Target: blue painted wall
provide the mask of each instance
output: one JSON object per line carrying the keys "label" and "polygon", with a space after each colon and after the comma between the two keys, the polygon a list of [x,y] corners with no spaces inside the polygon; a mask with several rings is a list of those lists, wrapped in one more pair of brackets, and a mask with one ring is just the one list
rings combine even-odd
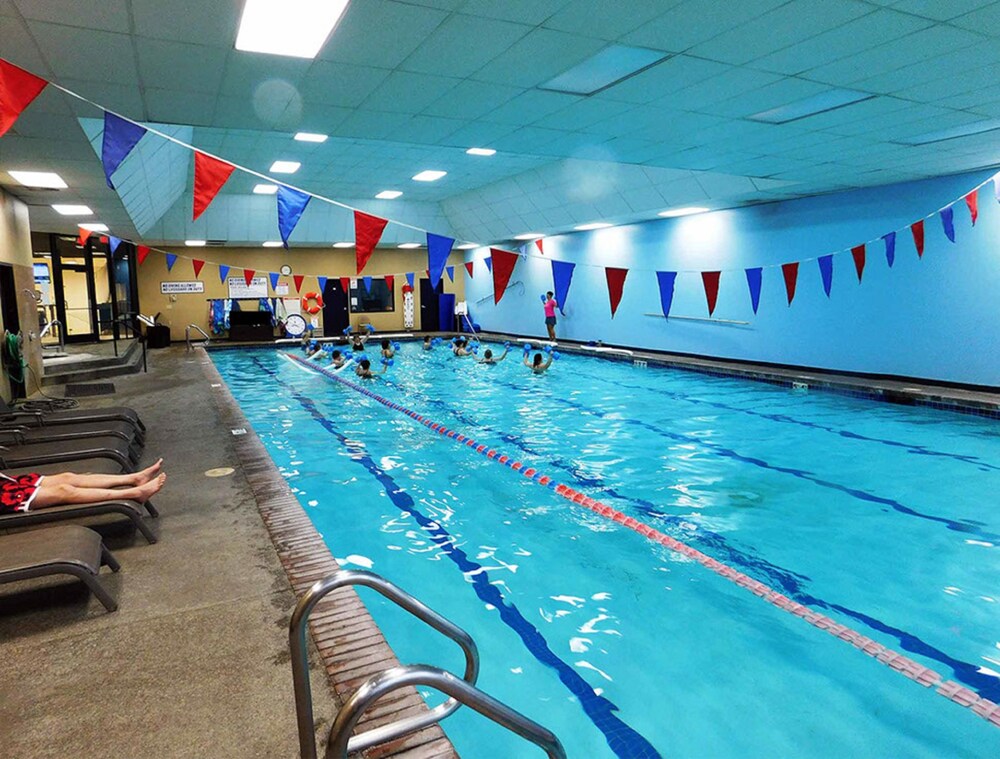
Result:
{"label": "blue painted wall", "polygon": [[[979,192],[979,220],[973,229],[965,202],[955,204],[956,244],[949,243],[935,212],[992,175],[976,173],[545,238],[545,259],[531,246],[533,256],[519,261],[510,280],[514,284],[497,307],[492,302],[492,281],[483,262],[489,249],[469,250],[475,275],[465,290],[475,319],[484,329],[527,335],[545,335],[539,294],[553,288],[549,257],[578,263],[557,333],[561,337],[687,353],[858,372],[888,374],[985,385],[1000,386],[1000,211],[990,182]],[[835,258],[831,298],[825,296],[815,260],[801,263],[795,301],[788,307],[780,268],[765,269],[759,313],[752,314],[744,269],[816,257],[841,250]],[[662,318],[661,313],[655,270],[679,270],[671,315],[707,317],[706,303],[699,270],[723,269],[715,319],[749,322],[744,325]],[[612,321],[603,266],[629,267],[623,300]],[[869,246],[862,285],[858,283],[849,248],[867,240],[878,240]],[[924,258],[916,255],[908,224],[928,214]],[[898,230],[895,265],[888,269],[880,236]]]}

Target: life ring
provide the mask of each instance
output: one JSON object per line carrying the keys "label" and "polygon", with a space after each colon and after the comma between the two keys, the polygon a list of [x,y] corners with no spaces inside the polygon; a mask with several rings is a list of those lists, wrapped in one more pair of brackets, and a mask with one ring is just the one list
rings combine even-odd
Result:
{"label": "life ring", "polygon": [[[302,311],[311,315],[317,314],[324,306],[322,295],[315,292],[308,292],[301,298],[301,307]],[[314,305],[310,305],[310,301],[314,301]]]}

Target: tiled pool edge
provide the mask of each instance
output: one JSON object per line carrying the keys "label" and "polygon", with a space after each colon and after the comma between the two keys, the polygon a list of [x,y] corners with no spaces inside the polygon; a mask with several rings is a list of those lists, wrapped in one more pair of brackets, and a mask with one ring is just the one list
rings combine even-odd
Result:
{"label": "tiled pool edge", "polygon": [[[234,448],[276,552],[296,597],[300,597],[316,581],[339,570],[338,564],[236,402],[215,366],[203,349],[198,350],[207,381],[219,385],[214,400],[224,426],[231,429],[244,428],[247,434],[234,436]],[[353,589],[343,588],[330,594],[317,604],[310,618],[309,631],[337,699],[341,704],[366,678],[400,663],[380,630]],[[363,752],[365,758],[398,757],[405,759],[457,758],[457,753],[440,726],[436,725]],[[369,729],[428,709],[415,688],[405,688],[381,700],[367,712],[359,723],[359,729]],[[334,715],[316,714],[314,718],[332,720]],[[289,689],[291,685],[291,671],[289,667]]]}

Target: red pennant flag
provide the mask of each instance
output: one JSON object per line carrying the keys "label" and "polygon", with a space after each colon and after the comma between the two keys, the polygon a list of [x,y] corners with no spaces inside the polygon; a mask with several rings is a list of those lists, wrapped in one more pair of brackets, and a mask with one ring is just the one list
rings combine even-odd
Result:
{"label": "red pennant flag", "polygon": [[866,259],[865,254],[865,245],[852,247],[851,252],[854,262],[858,278],[860,284],[861,282]]}
{"label": "red pennant flag", "polygon": [[299,293],[301,292],[301,286],[304,279],[304,275],[294,275],[293,278],[295,286],[296,292]]}
{"label": "red pennant flag", "polygon": [[469,261],[464,264],[470,278],[473,278],[474,261]]}
{"label": "red pennant flag", "polygon": [[206,261],[194,259],[193,258],[192,263],[195,277],[197,278],[200,277],[200,273]]}
{"label": "red pennant flag", "polygon": [[978,216],[978,190],[974,190],[967,194],[964,199],[969,209],[971,218],[972,225],[975,226]]}
{"label": "red pennant flag", "polygon": [[425,278],[430,278],[430,272],[429,270],[425,270]]}
{"label": "red pennant flag", "polygon": [[389,292],[393,292],[394,288],[394,275],[387,275],[384,277],[386,284],[386,286]]}
{"label": "red pennant flag", "polygon": [[109,238],[106,236],[100,236],[99,239],[100,243],[107,245],[109,244]]}
{"label": "red pennant flag", "polygon": [[343,292],[346,296],[349,292],[350,286],[350,277],[340,277],[340,284]]}
{"label": "red pennant flag", "polygon": [[629,270],[623,268],[605,267],[606,277],[609,295],[612,319],[614,317],[621,300],[623,292],[623,287]]}
{"label": "red pennant flag", "polygon": [[[78,245],[81,247],[85,246],[87,241],[91,235],[92,231],[79,226],[78,233]],[[140,261],[141,264],[141,258]]]}
{"label": "red pennant flag", "polygon": [[708,271],[701,273],[702,279],[707,301],[709,316],[712,316],[716,306],[720,279],[721,275],[721,271]]}
{"label": "red pennant flag", "polygon": [[245,282],[247,287],[251,286],[253,278],[255,274],[255,270],[245,269],[243,270]]}
{"label": "red pennant flag", "polygon": [[494,248],[491,248],[491,254],[493,258],[493,265],[492,270],[494,286],[494,296],[495,304],[499,303],[503,296],[519,256],[518,254]]}
{"label": "red pennant flag", "polygon": [[388,221],[359,211],[354,211],[355,223],[355,239],[357,270],[357,274],[361,274],[379,241]]}
{"label": "red pennant flag", "polygon": [[235,169],[233,165],[195,150],[195,157],[193,219],[197,219],[207,208]]}
{"label": "red pennant flag", "polygon": [[543,239],[539,238],[539,239],[535,240],[535,244],[541,254],[544,255],[543,243]]}
{"label": "red pennant flag", "polygon": [[0,136],[6,133],[24,110],[41,92],[48,82],[0,58]]}
{"label": "red pennant flag", "polygon": [[137,248],[137,261],[140,266],[144,261],[150,252],[150,248],[148,246],[139,245]]}
{"label": "red pennant flag", "polygon": [[794,298],[796,289],[798,271],[799,267],[799,262],[783,264],[781,268],[784,280],[788,304],[790,306]]}
{"label": "red pennant flag", "polygon": [[912,224],[910,228],[918,255],[918,257],[922,257],[924,250],[924,221],[920,220]]}

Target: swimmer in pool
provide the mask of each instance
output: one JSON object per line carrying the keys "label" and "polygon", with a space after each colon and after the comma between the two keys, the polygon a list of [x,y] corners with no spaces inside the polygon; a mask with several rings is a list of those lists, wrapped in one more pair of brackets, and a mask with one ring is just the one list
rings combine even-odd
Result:
{"label": "swimmer in pool", "polygon": [[355,369],[356,375],[360,378],[373,379],[378,374],[384,374],[388,368],[387,364],[383,364],[383,368],[379,373],[372,372],[370,360],[366,359],[362,359]]}
{"label": "swimmer in pool", "polygon": [[345,366],[347,360],[341,352],[340,350],[334,350],[331,356],[331,361],[330,368],[339,369]]}
{"label": "swimmer in pool", "polygon": [[395,354],[393,347],[388,339],[383,339],[381,342],[381,356],[384,358],[393,358]]}
{"label": "swimmer in pool", "polygon": [[368,334],[351,334],[352,345],[351,346],[353,351],[358,352],[363,352],[365,344],[369,336]]}
{"label": "swimmer in pool", "polygon": [[457,357],[465,357],[473,355],[472,347],[466,339],[462,338],[455,346],[454,355]]}
{"label": "swimmer in pool", "polygon": [[476,364],[494,365],[505,359],[509,351],[509,346],[505,346],[504,352],[499,357],[495,357],[491,349],[486,349],[482,359],[477,359]]}
{"label": "swimmer in pool", "polygon": [[530,369],[531,369],[534,374],[541,374],[548,370],[554,359],[553,354],[548,354],[548,360],[544,361],[542,353],[536,353],[531,361],[529,362],[528,354],[526,353],[523,360],[524,365]]}
{"label": "swimmer in pool", "polygon": [[425,336],[423,343],[423,350],[428,351],[432,350],[433,346],[432,341],[430,336]]}
{"label": "swimmer in pool", "polygon": [[323,348],[319,342],[314,340],[307,346],[306,351],[307,359],[310,361],[317,361],[327,357],[328,353]]}

